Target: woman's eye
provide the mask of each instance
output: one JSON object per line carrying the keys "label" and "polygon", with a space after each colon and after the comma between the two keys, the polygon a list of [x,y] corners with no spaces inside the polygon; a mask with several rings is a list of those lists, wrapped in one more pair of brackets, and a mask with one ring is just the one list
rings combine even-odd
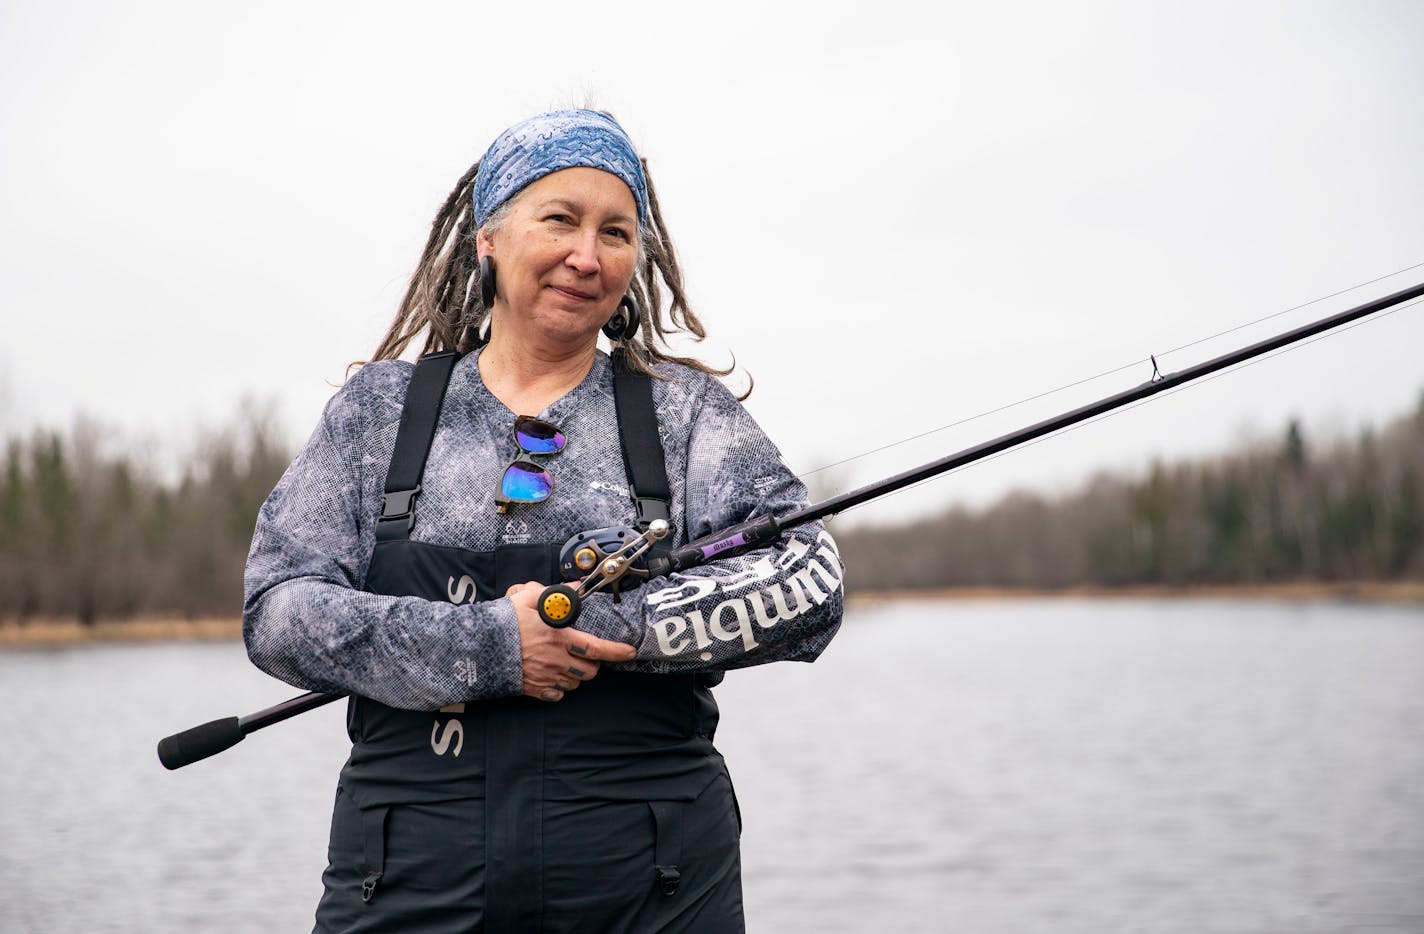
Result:
{"label": "woman's eye", "polygon": [[632,236],[624,229],[614,227],[616,228],[607,228],[605,231],[606,234],[617,237],[626,241],[630,241]]}
{"label": "woman's eye", "polygon": [[572,220],[568,215],[560,214],[553,214],[546,217],[547,221],[563,224],[571,224]]}

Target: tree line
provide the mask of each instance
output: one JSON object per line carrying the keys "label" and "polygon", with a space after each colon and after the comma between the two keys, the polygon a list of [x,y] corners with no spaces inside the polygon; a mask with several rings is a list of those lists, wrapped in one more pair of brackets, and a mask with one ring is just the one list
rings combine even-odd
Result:
{"label": "tree line", "polygon": [[[1416,411],[1384,427],[1315,448],[1295,421],[1276,439],[1211,459],[1156,465],[1142,478],[1100,475],[1072,494],[1051,498],[1019,491],[980,511],[957,506],[911,524],[836,529],[851,589],[939,588],[961,586],[1061,588],[1077,585],[1248,584],[1305,580],[1424,579],[1424,396]],[[94,424],[81,421],[68,435],[44,430],[7,441],[0,465],[0,622],[69,617],[85,622],[151,616],[232,616],[241,611],[243,568],[258,508],[292,457],[269,416],[249,405],[231,426],[200,439],[182,470],[163,473],[132,452],[114,451]]]}
{"label": "tree line", "polygon": [[847,565],[847,585],[871,589],[968,587],[1061,588],[1082,585],[1113,587],[1137,585],[1253,584],[1316,581],[1424,579],[1424,399],[1413,413],[1349,439],[1312,447],[1298,421],[1292,421],[1275,441],[1246,445],[1225,456],[1153,466],[1142,478],[1102,474],[1071,494],[1050,498],[1019,491],[979,511],[956,507],[915,523],[836,530],[836,536]]}
{"label": "tree line", "polygon": [[241,611],[243,569],[258,510],[292,457],[268,413],[246,405],[232,426],[199,438],[185,468],[166,477],[135,451],[113,451],[108,434],[97,424],[81,419],[68,435],[46,430],[8,441],[0,465],[0,621],[25,621],[35,617],[72,618],[91,624],[101,618],[234,616]]}

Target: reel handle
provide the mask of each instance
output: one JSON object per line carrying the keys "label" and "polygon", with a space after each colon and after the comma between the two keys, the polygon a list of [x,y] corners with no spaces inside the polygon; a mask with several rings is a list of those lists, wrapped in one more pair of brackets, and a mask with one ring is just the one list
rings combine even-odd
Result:
{"label": "reel handle", "polygon": [[537,604],[537,610],[542,621],[551,627],[558,628],[567,628],[575,623],[581,609],[581,598],[577,590],[567,584],[561,583],[547,587],[542,593]]}

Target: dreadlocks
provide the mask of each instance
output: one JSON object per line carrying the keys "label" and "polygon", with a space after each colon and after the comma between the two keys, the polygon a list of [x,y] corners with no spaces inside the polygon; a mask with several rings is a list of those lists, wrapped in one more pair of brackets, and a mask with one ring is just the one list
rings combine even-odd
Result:
{"label": "dreadlocks", "polygon": [[[483,343],[481,333],[489,313],[481,298],[472,194],[480,162],[468,168],[437,213],[418,265],[393,322],[371,360],[395,359],[424,332],[423,354],[450,348],[466,352]],[[646,177],[650,216],[640,232],[638,268],[630,288],[640,312],[639,334],[623,344],[631,369],[654,376],[653,365],[666,362],[680,363],[717,377],[728,375],[736,364],[720,370],[693,358],[677,356],[668,351],[668,336],[679,333],[690,334],[697,342],[706,338],[705,328],[689,305],[683,285],[683,274],[664,223],[646,160],[641,160]],[[486,220],[486,230],[498,229],[508,215],[514,199],[504,203]],[[667,309],[663,308],[663,287],[671,295]]]}

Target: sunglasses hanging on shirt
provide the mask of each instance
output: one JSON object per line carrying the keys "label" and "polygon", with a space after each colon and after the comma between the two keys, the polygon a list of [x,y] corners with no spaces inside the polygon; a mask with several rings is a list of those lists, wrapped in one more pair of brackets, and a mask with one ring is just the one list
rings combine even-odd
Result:
{"label": "sunglasses hanging on shirt", "polygon": [[505,513],[510,505],[539,503],[547,499],[553,493],[554,483],[553,476],[530,455],[552,455],[563,451],[566,437],[555,425],[529,416],[519,416],[514,423],[514,436],[521,454],[505,469],[499,482],[495,499],[500,513]]}

